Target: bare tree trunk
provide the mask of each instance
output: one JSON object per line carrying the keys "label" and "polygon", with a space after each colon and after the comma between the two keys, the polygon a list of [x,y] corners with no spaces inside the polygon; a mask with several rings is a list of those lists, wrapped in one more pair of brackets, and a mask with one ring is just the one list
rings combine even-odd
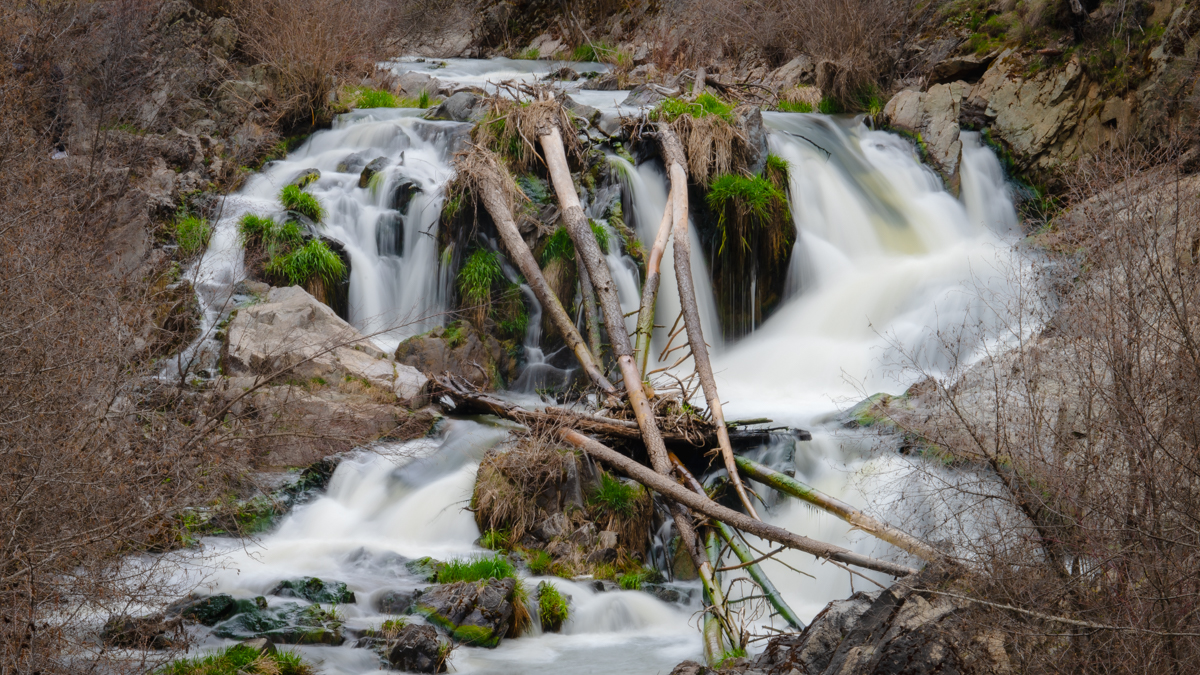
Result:
{"label": "bare tree trunk", "polygon": [[747,513],[757,520],[758,515],[746,492],[738,473],[702,329],[691,272],[689,244],[686,175],[686,158],[679,140],[666,124],[660,124],[658,133],[670,179],[670,196],[674,234],[674,265],[686,330],[694,361],[714,424],[717,428],[719,446],[732,484]]}
{"label": "bare tree trunk", "polygon": [[575,355],[589,378],[600,390],[609,395],[616,395],[615,387],[606,379],[556,295],[546,282],[536,261],[520,234],[512,215],[510,207],[504,198],[502,170],[489,152],[488,161],[479,163],[487,167],[480,170],[478,180],[480,196],[486,209],[492,217],[507,251],[526,279],[545,311],[549,313],[551,320]]}
{"label": "bare tree trunk", "polygon": [[647,270],[637,322],[636,335],[636,350],[640,363],[641,373],[647,373],[648,361],[655,318],[657,296],[660,280],[660,264],[671,233],[672,207],[668,200],[662,221],[647,261]]}
{"label": "bare tree trunk", "polygon": [[896,546],[915,556],[930,562],[944,562],[944,556],[930,545],[919,539],[879,521],[856,508],[821,492],[793,478],[744,457],[736,457],[737,466],[748,476],[784,493],[797,497],[834,515],[859,529]]}
{"label": "bare tree trunk", "polygon": [[695,82],[692,93],[692,99],[697,98],[705,92],[706,72],[704,67],[698,68],[696,73]]}
{"label": "bare tree trunk", "polygon": [[580,255],[576,252],[575,260],[580,282],[580,291],[584,307],[585,328],[588,336],[588,342],[591,352],[597,359],[601,359],[601,342],[597,319],[597,309],[595,293],[586,267],[583,263]]}
{"label": "bare tree trunk", "polygon": [[764,539],[829,560],[873,570],[900,577],[915,573],[917,569],[861,555],[840,547],[811,539],[763,522],[723,506],[680,485],[668,477],[659,474],[602,444],[571,429],[562,428],[557,432],[563,440],[614,467],[629,477],[669,499],[680,503],[697,512]]}
{"label": "bare tree trunk", "polygon": [[625,382],[627,394],[641,430],[646,448],[655,471],[666,475],[670,470],[666,450],[651,407],[647,398],[640,373],[637,366],[612,277],[582,208],[571,177],[561,136],[558,127],[549,123],[539,138],[567,229],[582,260],[587,268],[602,309],[611,347]]}

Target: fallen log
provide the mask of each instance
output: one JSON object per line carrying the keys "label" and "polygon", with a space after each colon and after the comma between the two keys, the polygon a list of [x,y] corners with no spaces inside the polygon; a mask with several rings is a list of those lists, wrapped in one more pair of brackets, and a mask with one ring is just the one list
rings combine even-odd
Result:
{"label": "fallen log", "polygon": [[763,539],[833,561],[877,571],[900,578],[918,571],[912,568],[858,554],[841,547],[811,539],[758,520],[723,506],[680,485],[668,477],[658,474],[643,465],[572,429],[560,428],[557,433],[566,442],[584,451],[593,458],[602,461],[643,485],[658,492],[668,499],[678,502],[697,512]]}
{"label": "fallen log", "polygon": [[640,363],[641,372],[646,373],[648,369],[648,361],[654,324],[658,291],[660,280],[660,268],[666,245],[671,234],[672,214],[672,206],[668,201],[658,232],[647,260],[646,274],[637,322],[636,333],[636,350]]}
{"label": "fallen log", "polygon": [[[732,449],[702,329],[691,272],[688,230],[686,160],[683,149],[673,131],[664,123],[660,123],[658,133],[663,155],[670,177],[670,196],[674,235],[674,265],[686,330],[696,371],[699,376],[713,423],[717,429],[718,444],[733,486],[747,513],[757,520],[758,515],[737,472]],[[699,77],[703,82],[703,69]]]}
{"label": "fallen log", "polygon": [[595,292],[585,265],[577,252],[575,258],[576,266],[579,277],[580,293],[583,300],[585,327],[588,338],[588,344],[592,354],[597,358],[601,358],[601,338],[597,321],[597,309]]}
{"label": "fallen log", "polygon": [[588,377],[601,391],[611,396],[618,395],[615,387],[607,380],[555,294],[546,281],[532,253],[522,238],[512,215],[511,206],[505,196],[506,191],[504,187],[507,174],[488,150],[476,147],[468,157],[469,167],[462,171],[474,184],[477,193],[494,222],[507,252],[524,276],[544,310],[549,314],[551,320],[575,355]]}
{"label": "fallen log", "polygon": [[747,458],[738,456],[736,460],[737,466],[746,476],[782,492],[803,500],[845,521],[853,526],[928,562],[944,562],[945,556],[924,541],[888,525],[864,513],[855,507],[817,490],[794,478]]}

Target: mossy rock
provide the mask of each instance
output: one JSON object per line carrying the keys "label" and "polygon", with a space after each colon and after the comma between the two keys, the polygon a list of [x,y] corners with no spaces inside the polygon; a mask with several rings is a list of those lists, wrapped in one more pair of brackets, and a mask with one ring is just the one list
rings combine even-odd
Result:
{"label": "mossy rock", "polygon": [[355,595],[344,582],[336,581],[327,581],[314,577],[306,577],[298,579],[281,581],[270,593],[282,597],[296,597],[318,603],[351,604],[355,602]]}
{"label": "mossy rock", "polygon": [[863,428],[876,426],[888,429],[896,427],[895,422],[887,415],[885,411],[897,397],[882,392],[871,396],[854,406],[847,414],[847,419],[845,426],[852,428],[863,427]]}
{"label": "mossy rock", "polygon": [[229,639],[244,640],[256,638],[266,638],[273,643],[296,644],[322,644],[339,645],[344,639],[342,633],[342,623],[334,613],[317,605],[303,605],[296,603],[289,603],[273,608],[266,606],[265,599],[257,598],[253,600],[237,600],[237,614],[231,618],[217,625],[212,632],[215,636]]}
{"label": "mossy rock", "polygon": [[446,564],[430,557],[423,557],[405,563],[405,567],[409,573],[422,579],[428,582],[435,582],[438,571]]}
{"label": "mossy rock", "polygon": [[186,620],[207,626],[211,626],[232,616],[237,609],[237,601],[231,596],[223,593],[211,596],[198,598],[189,597],[167,609],[168,616],[177,613]]}

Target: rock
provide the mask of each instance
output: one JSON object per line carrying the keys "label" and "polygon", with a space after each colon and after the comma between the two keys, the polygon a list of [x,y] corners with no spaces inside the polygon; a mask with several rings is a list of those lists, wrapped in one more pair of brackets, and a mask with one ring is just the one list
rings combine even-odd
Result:
{"label": "rock", "polygon": [[480,336],[469,321],[457,321],[444,328],[439,327],[428,333],[410,338],[399,345],[395,353],[396,362],[425,373],[441,374],[447,371],[466,380],[476,386],[486,389],[498,388],[515,378],[515,362],[507,350],[493,336]]}
{"label": "rock", "polygon": [[296,603],[286,603],[272,608],[256,601],[238,600],[236,614],[231,618],[213,627],[213,636],[239,640],[263,638],[277,644],[319,644],[340,645],[344,640],[341,628],[343,623],[331,612],[317,605],[303,605]]}
{"label": "rock", "polygon": [[772,72],[768,77],[768,81],[777,87],[780,92],[800,84],[812,84],[815,74],[815,65],[811,57],[802,54]]}
{"label": "rock", "polygon": [[415,605],[416,612],[426,617],[429,622],[448,631],[454,639],[467,645],[494,648],[511,629],[514,617],[513,596],[515,578],[489,580],[485,582],[460,582],[439,586],[425,592]]}
{"label": "rock", "polygon": [[593,546],[596,541],[596,528],[593,522],[587,522],[570,535],[570,540],[573,542],[582,546],[589,547]]}
{"label": "rock", "polygon": [[981,57],[973,55],[948,58],[937,63],[931,70],[928,80],[929,84],[939,84],[962,80],[963,81],[972,81],[978,79],[986,70],[995,58],[995,54]]}
{"label": "rock", "polygon": [[618,554],[615,548],[601,548],[592,552],[586,557],[586,561],[590,564],[613,563],[618,559]]}
{"label": "rock", "polygon": [[391,590],[382,592],[375,598],[374,605],[379,612],[389,614],[410,614],[415,601],[423,594],[420,589],[407,590],[409,591]]}
{"label": "rock", "polygon": [[262,104],[270,95],[270,87],[266,84],[245,80],[227,80],[218,87],[216,95],[217,106],[220,111],[232,116],[239,115],[250,109]]}
{"label": "rock", "polygon": [[337,164],[336,169],[339,173],[358,173],[367,165],[369,155],[365,152],[355,152],[348,156]]}
{"label": "rock", "polygon": [[656,583],[642,583],[641,590],[655,596],[655,597],[664,602],[679,604],[685,604],[690,602],[696,593],[696,589],[689,587],[683,587],[672,584]]}
{"label": "rock", "polygon": [[946,178],[952,178],[957,174],[962,147],[959,123],[961,107],[969,86],[962,82],[935,85],[925,92],[904,90],[896,94],[886,105],[883,112],[885,120],[892,128],[918,136],[923,143],[933,164]]}
{"label": "rock", "polygon": [[402,628],[395,639],[395,644],[388,655],[388,662],[395,669],[407,672],[424,673],[444,672],[447,666],[441,655],[441,648],[436,631],[433,627],[426,625],[409,624]]}
{"label": "rock", "polygon": [[757,105],[740,110],[737,117],[737,123],[746,142],[741,145],[744,154],[743,161],[748,170],[755,175],[760,175],[766,167],[767,156],[769,152],[767,131],[764,126],[761,110]]}
{"label": "rock", "polygon": [[307,168],[302,171],[288,183],[303,189],[320,179],[321,173],[319,169],[313,168]]}
{"label": "rock", "polygon": [[419,98],[422,93],[426,93],[431,96],[435,96],[441,86],[440,81],[430,75],[413,71],[409,71],[400,75],[396,81],[397,88],[406,96],[410,98]]}
{"label": "rock", "polygon": [[166,633],[178,630],[178,621],[167,620],[162,614],[145,617],[120,616],[112,618],[105,623],[100,635],[103,642],[109,645],[123,648],[160,650],[174,648],[174,642]]}
{"label": "rock", "polygon": [[241,644],[254,650],[261,654],[275,654],[277,651],[273,643],[265,638],[253,638],[255,639],[245,640]]}
{"label": "rock", "polygon": [[537,50],[539,59],[551,59],[565,48],[562,41],[554,37],[548,33],[543,33],[535,38],[530,44],[526,51]]}
{"label": "rock", "polygon": [[579,79],[580,75],[577,71],[567,66],[564,66],[556,70],[552,71],[543,78],[546,81],[574,81]]}
{"label": "rock", "polygon": [[533,535],[544,541],[548,541],[554,538],[563,536],[566,532],[570,524],[565,514],[559,512],[553,514],[533,529]]}
{"label": "rock", "polygon": [[590,585],[593,591],[598,592],[610,592],[618,590],[620,587],[613,581],[606,579],[596,579],[591,581]]}
{"label": "rock", "polygon": [[676,539],[673,543],[673,552],[671,560],[671,572],[672,578],[678,581],[693,581],[699,578],[698,571],[691,556],[683,545]]}
{"label": "rock", "polygon": [[314,577],[304,577],[299,579],[285,580],[276,585],[268,594],[284,597],[293,597],[305,599],[311,602],[320,603],[351,604],[355,602],[355,595],[344,582],[336,581],[327,581]]}
{"label": "rock", "polygon": [[430,582],[434,581],[438,572],[445,563],[436,560],[429,557],[418,558],[405,563],[406,570],[411,574]]}
{"label": "rock", "polygon": [[391,208],[402,213],[406,211],[409,203],[414,195],[421,192],[419,184],[407,177],[403,177],[396,181],[389,200],[389,204]]}
{"label": "rock", "polygon": [[232,596],[225,594],[220,594],[206,597],[196,598],[190,596],[169,606],[165,612],[167,616],[180,616],[184,619],[207,626],[212,626],[219,622],[228,618],[236,611],[236,602]]}
{"label": "rock", "polygon": [[234,293],[238,295],[257,296],[265,299],[268,295],[272,287],[268,284],[250,279],[244,279],[236,284],[234,288]]}
{"label": "rock", "polygon": [[230,17],[223,17],[214,21],[208,33],[208,37],[213,46],[213,53],[220,58],[225,59],[233,53],[239,38],[239,32],[235,22]]}
{"label": "rock", "polygon": [[388,163],[387,158],[380,156],[370,161],[361,171],[358,183],[359,188],[367,188],[372,178],[387,167]]}
{"label": "rock", "polygon": [[603,549],[610,548],[614,550],[617,546],[618,533],[611,531],[603,531],[599,533],[598,546]]}
{"label": "rock", "polygon": [[477,122],[484,117],[483,99],[474,93],[466,92],[459,92],[454,94],[440,104],[429,110],[425,115],[425,119],[432,120],[443,120],[461,122]]}
{"label": "rock", "polygon": [[563,106],[575,117],[584,121],[589,125],[593,124],[600,114],[600,110],[596,108],[579,103],[569,96],[563,96]]}
{"label": "rock", "polygon": [[300,287],[273,288],[268,295],[267,302],[240,309],[229,325],[225,343],[223,360],[226,373],[233,375],[269,375],[291,366],[290,376],[305,380],[316,378],[337,382],[349,376],[394,393],[405,405],[415,408],[428,404],[429,380],[415,368],[394,362],[353,327],[337,316],[333,310],[315,299]]}
{"label": "rock", "polygon": [[605,73],[595,77],[591,78],[587,80],[581,85],[581,89],[586,90],[615,91],[620,89],[620,82],[618,76],[614,73]]}
{"label": "rock", "polygon": [[634,88],[621,104],[622,106],[639,107],[652,107],[665,98],[677,96],[681,93],[679,89],[651,83],[645,83]]}

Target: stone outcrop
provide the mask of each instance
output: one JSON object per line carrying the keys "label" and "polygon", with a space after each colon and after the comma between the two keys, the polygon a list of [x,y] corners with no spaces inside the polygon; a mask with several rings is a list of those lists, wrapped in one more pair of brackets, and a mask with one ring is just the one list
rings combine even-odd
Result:
{"label": "stone outcrop", "polygon": [[917,136],[923,144],[932,162],[945,176],[953,176],[957,173],[962,149],[959,121],[961,104],[969,87],[961,82],[931,86],[927,91],[904,90],[895,95],[884,108],[884,116],[892,128]]}
{"label": "stone outcrop", "polygon": [[415,611],[425,617],[429,622],[446,630],[457,641],[472,646],[495,647],[514,626],[514,600],[515,578],[493,579],[484,582],[458,582],[434,587],[423,593],[415,604]]}
{"label": "stone outcrop", "polygon": [[227,374],[238,376],[258,376],[271,375],[290,367],[286,377],[307,380],[318,378],[327,382],[354,379],[394,394],[405,406],[418,407],[428,402],[429,380],[416,369],[393,361],[380,349],[326,306],[298,287],[272,289],[264,303],[240,309],[229,325],[223,359]]}
{"label": "stone outcrop", "polygon": [[264,638],[276,644],[319,644],[338,645],[343,642],[342,621],[332,612],[317,605],[303,605],[291,602],[269,607],[264,597],[236,601],[236,610],[232,617],[216,625],[212,634],[223,638],[241,640]]}
{"label": "stone outcrop", "polygon": [[388,661],[391,667],[404,672],[427,673],[445,672],[446,668],[445,660],[441,655],[442,649],[435,629],[431,626],[410,624],[400,630],[388,655]]}
{"label": "stone outcrop", "polygon": [[431,375],[440,375],[449,372],[470,382],[474,385],[486,389],[499,388],[516,377],[516,364],[508,350],[495,338],[489,335],[480,335],[468,321],[457,321],[446,327],[439,327],[428,333],[410,338],[399,345],[395,353],[396,362]]}

